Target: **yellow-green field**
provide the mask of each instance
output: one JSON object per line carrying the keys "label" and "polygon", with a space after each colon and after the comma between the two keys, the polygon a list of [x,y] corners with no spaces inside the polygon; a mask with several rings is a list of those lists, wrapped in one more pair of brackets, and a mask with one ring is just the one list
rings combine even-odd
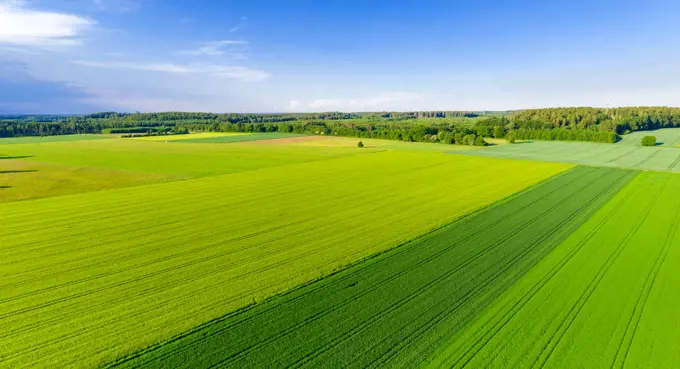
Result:
{"label": "yellow-green field", "polygon": [[177,176],[161,174],[87,167],[35,162],[13,159],[0,160],[0,202],[5,202],[64,195],[138,185],[176,180]]}
{"label": "yellow-green field", "polygon": [[[468,157],[434,153],[363,150],[368,154],[260,169],[206,178],[2,204],[3,240],[0,250],[0,307],[2,367],[94,367],[186,331],[192,327],[324,275],[369,256],[388,249],[565,170],[569,165]],[[62,154],[49,145],[49,151],[64,160],[74,157]]]}
{"label": "yellow-green field", "polygon": [[198,133],[185,134],[175,135],[155,136],[141,137],[137,137],[133,138],[134,140],[153,141],[175,141],[192,139],[207,138],[248,135],[245,133],[223,132],[200,132]]}

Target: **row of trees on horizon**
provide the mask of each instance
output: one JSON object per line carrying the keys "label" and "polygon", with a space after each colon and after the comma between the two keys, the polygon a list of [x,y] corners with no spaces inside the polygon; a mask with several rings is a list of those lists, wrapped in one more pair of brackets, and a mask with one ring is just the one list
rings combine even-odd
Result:
{"label": "row of trees on horizon", "polygon": [[660,107],[636,107],[610,108],[572,107],[524,110],[513,112],[479,112],[445,111],[346,113],[338,112],[293,114],[225,114],[174,112],[152,113],[123,113],[109,112],[72,116],[0,116],[0,137],[74,134],[112,132],[182,131],[265,132],[282,132],[350,136],[411,141],[441,142],[459,144],[481,144],[477,137],[505,138],[509,134],[515,139],[593,141],[598,142],[617,142],[619,134],[672,127],[680,127],[680,108]]}

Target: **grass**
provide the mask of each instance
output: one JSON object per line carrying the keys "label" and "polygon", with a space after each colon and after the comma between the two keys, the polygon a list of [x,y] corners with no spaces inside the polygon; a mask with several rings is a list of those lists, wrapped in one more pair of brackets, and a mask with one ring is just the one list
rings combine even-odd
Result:
{"label": "grass", "polygon": [[657,146],[677,146],[680,142],[680,128],[665,128],[652,131],[638,131],[622,136],[622,139],[619,144],[624,145],[640,146],[642,138],[645,136],[656,136]]}
{"label": "grass", "polygon": [[240,136],[249,135],[246,133],[218,132],[201,132],[199,133],[184,134],[172,135],[158,136],[136,137],[131,139],[137,140],[150,141],[177,141],[195,139],[200,139],[222,137],[236,136]]}
{"label": "grass", "polygon": [[188,143],[226,143],[241,142],[265,140],[284,138],[289,138],[305,136],[305,135],[286,133],[249,133],[247,134],[236,134],[208,137],[188,139],[179,141],[177,142]]}
{"label": "grass", "polygon": [[[371,154],[262,169],[228,175],[12,203],[0,204],[3,221],[3,239],[0,255],[0,306],[2,365],[9,367],[90,367],[114,360],[268,297],[333,272],[350,263],[391,248],[461,216],[569,168],[567,165],[512,161],[430,153],[375,151]],[[163,147],[185,145],[145,144]]]}
{"label": "grass", "polygon": [[[395,150],[418,151],[452,153],[467,150],[474,150],[479,149],[481,147],[457,145],[448,145],[437,143],[407,142],[396,140],[388,140],[361,138],[360,140],[365,144],[364,149]],[[356,148],[359,139],[355,138],[332,136],[312,136],[311,139],[302,140],[294,142],[286,141],[281,142],[282,145],[287,145],[311,147],[348,147]],[[274,141],[270,144],[277,144]]]}
{"label": "grass", "polygon": [[534,141],[508,145],[502,145],[464,152],[466,154],[479,156],[509,158],[553,162],[563,162],[577,164],[648,170],[680,172],[680,150],[662,147],[646,147],[622,144],[608,144],[577,142]]}
{"label": "grass", "polygon": [[168,144],[131,139],[113,139],[93,141],[59,142],[36,145],[15,145],[7,146],[3,154],[10,156],[28,156],[31,161],[66,165],[173,175],[191,178],[210,176],[333,158],[371,153],[376,150],[359,150],[355,148],[333,148],[323,147],[259,146],[211,144]]}
{"label": "grass", "polygon": [[581,167],[559,176],[511,199],[384,254],[288,294],[216,321],[116,364],[125,367],[185,367],[189,368],[226,367],[266,367],[275,362],[278,367],[300,366],[317,367],[414,367],[442,342],[442,338],[463,327],[546,255],[638,173],[616,169]]}
{"label": "grass", "polygon": [[677,270],[680,265],[680,236],[677,232],[680,218],[680,198],[676,195],[680,187],[680,177],[670,174],[646,172],[640,175],[526,275],[465,331],[451,339],[450,343],[433,358],[432,366],[453,367],[524,367],[537,366],[560,367],[674,367],[680,359],[676,349],[680,330],[677,314],[677,290],[680,286]]}
{"label": "grass", "polygon": [[174,176],[159,174],[74,166],[25,161],[10,159],[8,160],[0,160],[0,203],[7,202],[65,195],[78,193],[139,185],[178,179]]}
{"label": "grass", "polygon": [[106,135],[62,135],[60,136],[32,136],[22,137],[0,138],[0,145],[21,144],[33,144],[40,143],[59,142],[78,141],[97,140],[106,139],[110,139],[113,137]]}

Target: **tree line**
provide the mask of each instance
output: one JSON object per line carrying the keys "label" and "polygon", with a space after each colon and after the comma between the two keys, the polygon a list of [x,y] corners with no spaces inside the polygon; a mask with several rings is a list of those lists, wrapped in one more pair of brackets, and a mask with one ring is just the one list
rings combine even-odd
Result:
{"label": "tree line", "polygon": [[483,138],[507,138],[511,140],[557,140],[607,142],[616,142],[621,134],[637,131],[680,126],[680,108],[657,107],[594,108],[588,107],[538,109],[504,112],[428,111],[347,113],[339,112],[280,114],[227,114],[179,112],[143,113],[125,113],[109,112],[72,116],[43,115],[21,116],[0,116],[0,137],[52,135],[112,132],[131,133],[201,131],[238,132],[282,132],[316,134],[426,142],[439,142],[457,144],[482,144]]}

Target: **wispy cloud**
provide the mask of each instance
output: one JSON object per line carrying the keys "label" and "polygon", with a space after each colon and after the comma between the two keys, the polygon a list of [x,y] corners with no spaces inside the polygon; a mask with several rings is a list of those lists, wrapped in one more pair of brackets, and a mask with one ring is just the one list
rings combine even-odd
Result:
{"label": "wispy cloud", "polygon": [[86,60],[77,60],[72,63],[79,65],[98,68],[115,69],[137,70],[158,72],[173,73],[177,74],[178,73],[184,74],[189,73],[196,73],[195,69],[185,66],[167,63],[151,64],[128,62],[105,62]]}
{"label": "wispy cloud", "polygon": [[392,92],[366,98],[357,99],[323,98],[312,101],[308,106],[313,110],[338,110],[349,111],[372,110],[409,110],[408,107],[423,101],[429,96],[428,94],[405,92]]}
{"label": "wispy cloud", "polygon": [[87,60],[76,60],[71,63],[79,65],[97,68],[133,70],[168,73],[175,74],[204,74],[218,77],[248,81],[261,81],[271,77],[268,73],[263,71],[241,66],[215,65],[207,64],[199,64],[183,65],[168,63],[149,63],[127,62],[106,62]]}
{"label": "wispy cloud", "polygon": [[290,110],[294,110],[299,108],[300,106],[300,101],[296,100],[290,100],[288,106],[286,107]]}
{"label": "wispy cloud", "polygon": [[247,45],[248,41],[236,40],[222,40],[216,41],[204,42],[198,49],[190,50],[182,50],[178,51],[180,54],[202,56],[221,56],[226,55],[241,59],[245,59],[245,57],[240,46]]}
{"label": "wispy cloud", "polygon": [[80,45],[82,42],[79,38],[88,28],[96,23],[95,20],[71,14],[41,11],[27,8],[23,1],[11,1],[7,2],[0,2],[0,44],[6,44],[45,47]]}

